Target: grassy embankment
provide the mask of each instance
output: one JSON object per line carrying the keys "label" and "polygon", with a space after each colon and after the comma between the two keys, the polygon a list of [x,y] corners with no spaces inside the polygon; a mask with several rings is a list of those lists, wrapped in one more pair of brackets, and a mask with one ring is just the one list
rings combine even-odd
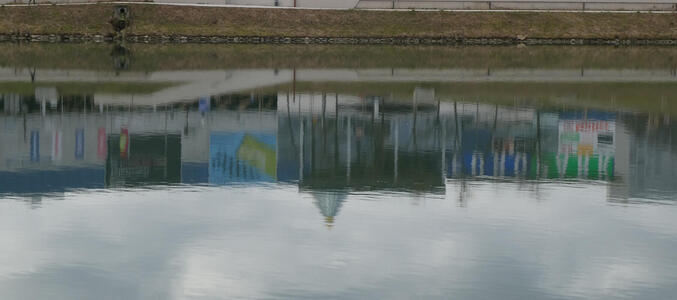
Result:
{"label": "grassy embankment", "polygon": [[[584,69],[611,70],[626,69],[661,70],[677,68],[677,49],[670,47],[576,47],[572,46],[502,47],[361,46],[291,45],[160,45],[131,44],[129,48],[130,68],[120,72],[149,72],[169,70],[260,69],[298,69],[347,68],[362,69],[375,68],[430,69],[490,69],[496,71],[503,69]],[[628,110],[677,114],[677,85],[670,82],[486,82],[482,83],[388,82],[297,82],[295,87],[298,92],[339,92],[369,95],[391,95],[396,99],[410,99],[414,89],[419,86],[432,87],[441,99],[457,101],[478,101],[509,105],[526,104],[538,107],[579,107]],[[16,44],[0,44],[0,67],[99,71],[115,72],[110,44],[54,44],[46,43]],[[107,92],[112,93],[146,93],[169,87],[171,83],[141,84],[137,86],[126,83],[59,83],[37,82],[38,85],[56,86],[61,93]],[[33,94],[35,85],[26,82],[0,82],[0,92]],[[291,83],[278,86],[263,87],[251,92],[270,93],[292,89]]]}
{"label": "grassy embankment", "polygon": [[[132,24],[127,33],[131,35],[241,36],[312,37],[459,37],[470,38],[523,36],[533,38],[671,39],[677,37],[677,14],[621,13],[512,12],[452,12],[430,11],[421,12],[407,11],[394,12],[353,10],[340,11],[328,10],[304,10],[243,8],[187,7],[180,6],[131,4]],[[4,6],[0,9],[0,33],[63,34],[112,34],[112,28],[108,22],[113,12],[113,6],[109,4],[61,6],[16,7]]]}
{"label": "grassy embankment", "polygon": [[[480,46],[449,47],[445,46],[399,46],[381,45],[377,46],[329,45],[235,45],[213,44],[127,44],[131,63],[128,70],[145,72],[192,69],[207,70],[220,69],[295,68],[421,68],[504,69],[509,68],[530,69],[677,69],[677,48],[655,46],[633,47],[585,46],[566,46],[502,47]],[[112,46],[108,44],[94,43],[79,44],[67,43],[0,43],[0,66],[19,68],[58,69],[72,69],[110,71],[114,70]]]}

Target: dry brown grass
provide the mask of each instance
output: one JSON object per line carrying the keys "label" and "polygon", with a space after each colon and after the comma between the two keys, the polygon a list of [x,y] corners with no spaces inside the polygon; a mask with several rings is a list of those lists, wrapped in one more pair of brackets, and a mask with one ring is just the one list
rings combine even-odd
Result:
{"label": "dry brown grass", "polygon": [[[141,35],[190,35],[259,36],[386,37],[514,37],[518,35],[541,38],[677,38],[677,14],[619,13],[511,12],[443,12],[437,11],[417,12],[401,11],[395,12],[350,10],[346,11],[262,9],[256,8],[227,8],[150,5],[131,5],[132,23],[129,33]],[[108,22],[113,13],[112,4],[74,6],[0,7],[0,33],[64,34],[109,34],[112,30]]]}
{"label": "dry brown grass", "polygon": [[[238,45],[216,44],[129,44],[128,48],[131,61],[130,70],[146,71],[196,69],[205,70],[213,69],[264,68],[277,69],[294,68],[432,68],[545,69],[652,69],[661,70],[677,68],[677,49],[673,47],[647,46],[641,47],[579,46],[532,46],[528,47],[506,46],[474,46],[452,47],[443,46],[325,45]],[[80,44],[60,43],[32,43],[26,44],[0,43],[0,67],[58,69],[114,70],[114,58],[111,45],[99,43]]]}

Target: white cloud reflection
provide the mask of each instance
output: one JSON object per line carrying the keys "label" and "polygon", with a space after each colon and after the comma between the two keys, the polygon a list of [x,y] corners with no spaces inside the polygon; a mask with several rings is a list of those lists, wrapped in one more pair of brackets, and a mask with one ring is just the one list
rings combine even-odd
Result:
{"label": "white cloud reflection", "polygon": [[541,185],[538,192],[509,183],[479,183],[470,186],[464,205],[458,203],[459,185],[447,184],[446,198],[414,196],[409,194],[367,195],[348,195],[331,227],[327,227],[312,195],[298,192],[293,186],[151,190],[113,193],[99,192],[68,194],[62,200],[44,199],[39,209],[10,199],[0,201],[0,299],[55,299],[92,298],[103,299],[194,298],[217,299],[230,298],[369,297],[410,298],[414,296],[447,298],[456,297],[519,299],[530,298],[668,298],[677,291],[673,284],[677,278],[677,207],[649,205],[608,205],[606,185]]}

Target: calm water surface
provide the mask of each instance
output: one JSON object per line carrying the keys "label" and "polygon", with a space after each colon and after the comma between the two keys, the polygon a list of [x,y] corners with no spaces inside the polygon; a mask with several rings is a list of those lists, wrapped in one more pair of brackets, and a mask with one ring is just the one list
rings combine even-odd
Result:
{"label": "calm water surface", "polygon": [[566,299],[672,299],[677,293],[677,53],[673,48],[513,47],[439,48],[427,47],[201,46],[0,45],[0,299],[341,298]]}

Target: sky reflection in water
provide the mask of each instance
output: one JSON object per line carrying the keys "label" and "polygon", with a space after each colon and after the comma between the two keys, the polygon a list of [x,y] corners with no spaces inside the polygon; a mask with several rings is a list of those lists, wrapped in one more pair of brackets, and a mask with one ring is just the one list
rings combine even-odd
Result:
{"label": "sky reflection in water", "polygon": [[[265,47],[197,46],[131,49],[105,52],[102,46],[81,50],[55,45],[29,45],[25,57],[43,57],[30,62],[4,54],[0,74],[3,110],[0,123],[0,226],[0,299],[82,298],[364,298],[369,297],[408,298],[416,296],[435,298],[671,298],[677,277],[675,184],[677,129],[674,123],[674,68],[644,59],[663,48],[529,48],[365,48],[340,52],[360,57],[364,63],[332,55],[332,48],[281,48],[282,54]],[[53,57],[45,52],[84,57],[81,61]],[[595,55],[600,51],[620,59],[612,63]],[[543,65],[517,58],[522,50]],[[404,63],[396,58],[415,56],[419,59]],[[271,53],[268,60],[246,60]],[[443,60],[438,54],[456,54]],[[464,54],[471,62],[456,60]]]}

